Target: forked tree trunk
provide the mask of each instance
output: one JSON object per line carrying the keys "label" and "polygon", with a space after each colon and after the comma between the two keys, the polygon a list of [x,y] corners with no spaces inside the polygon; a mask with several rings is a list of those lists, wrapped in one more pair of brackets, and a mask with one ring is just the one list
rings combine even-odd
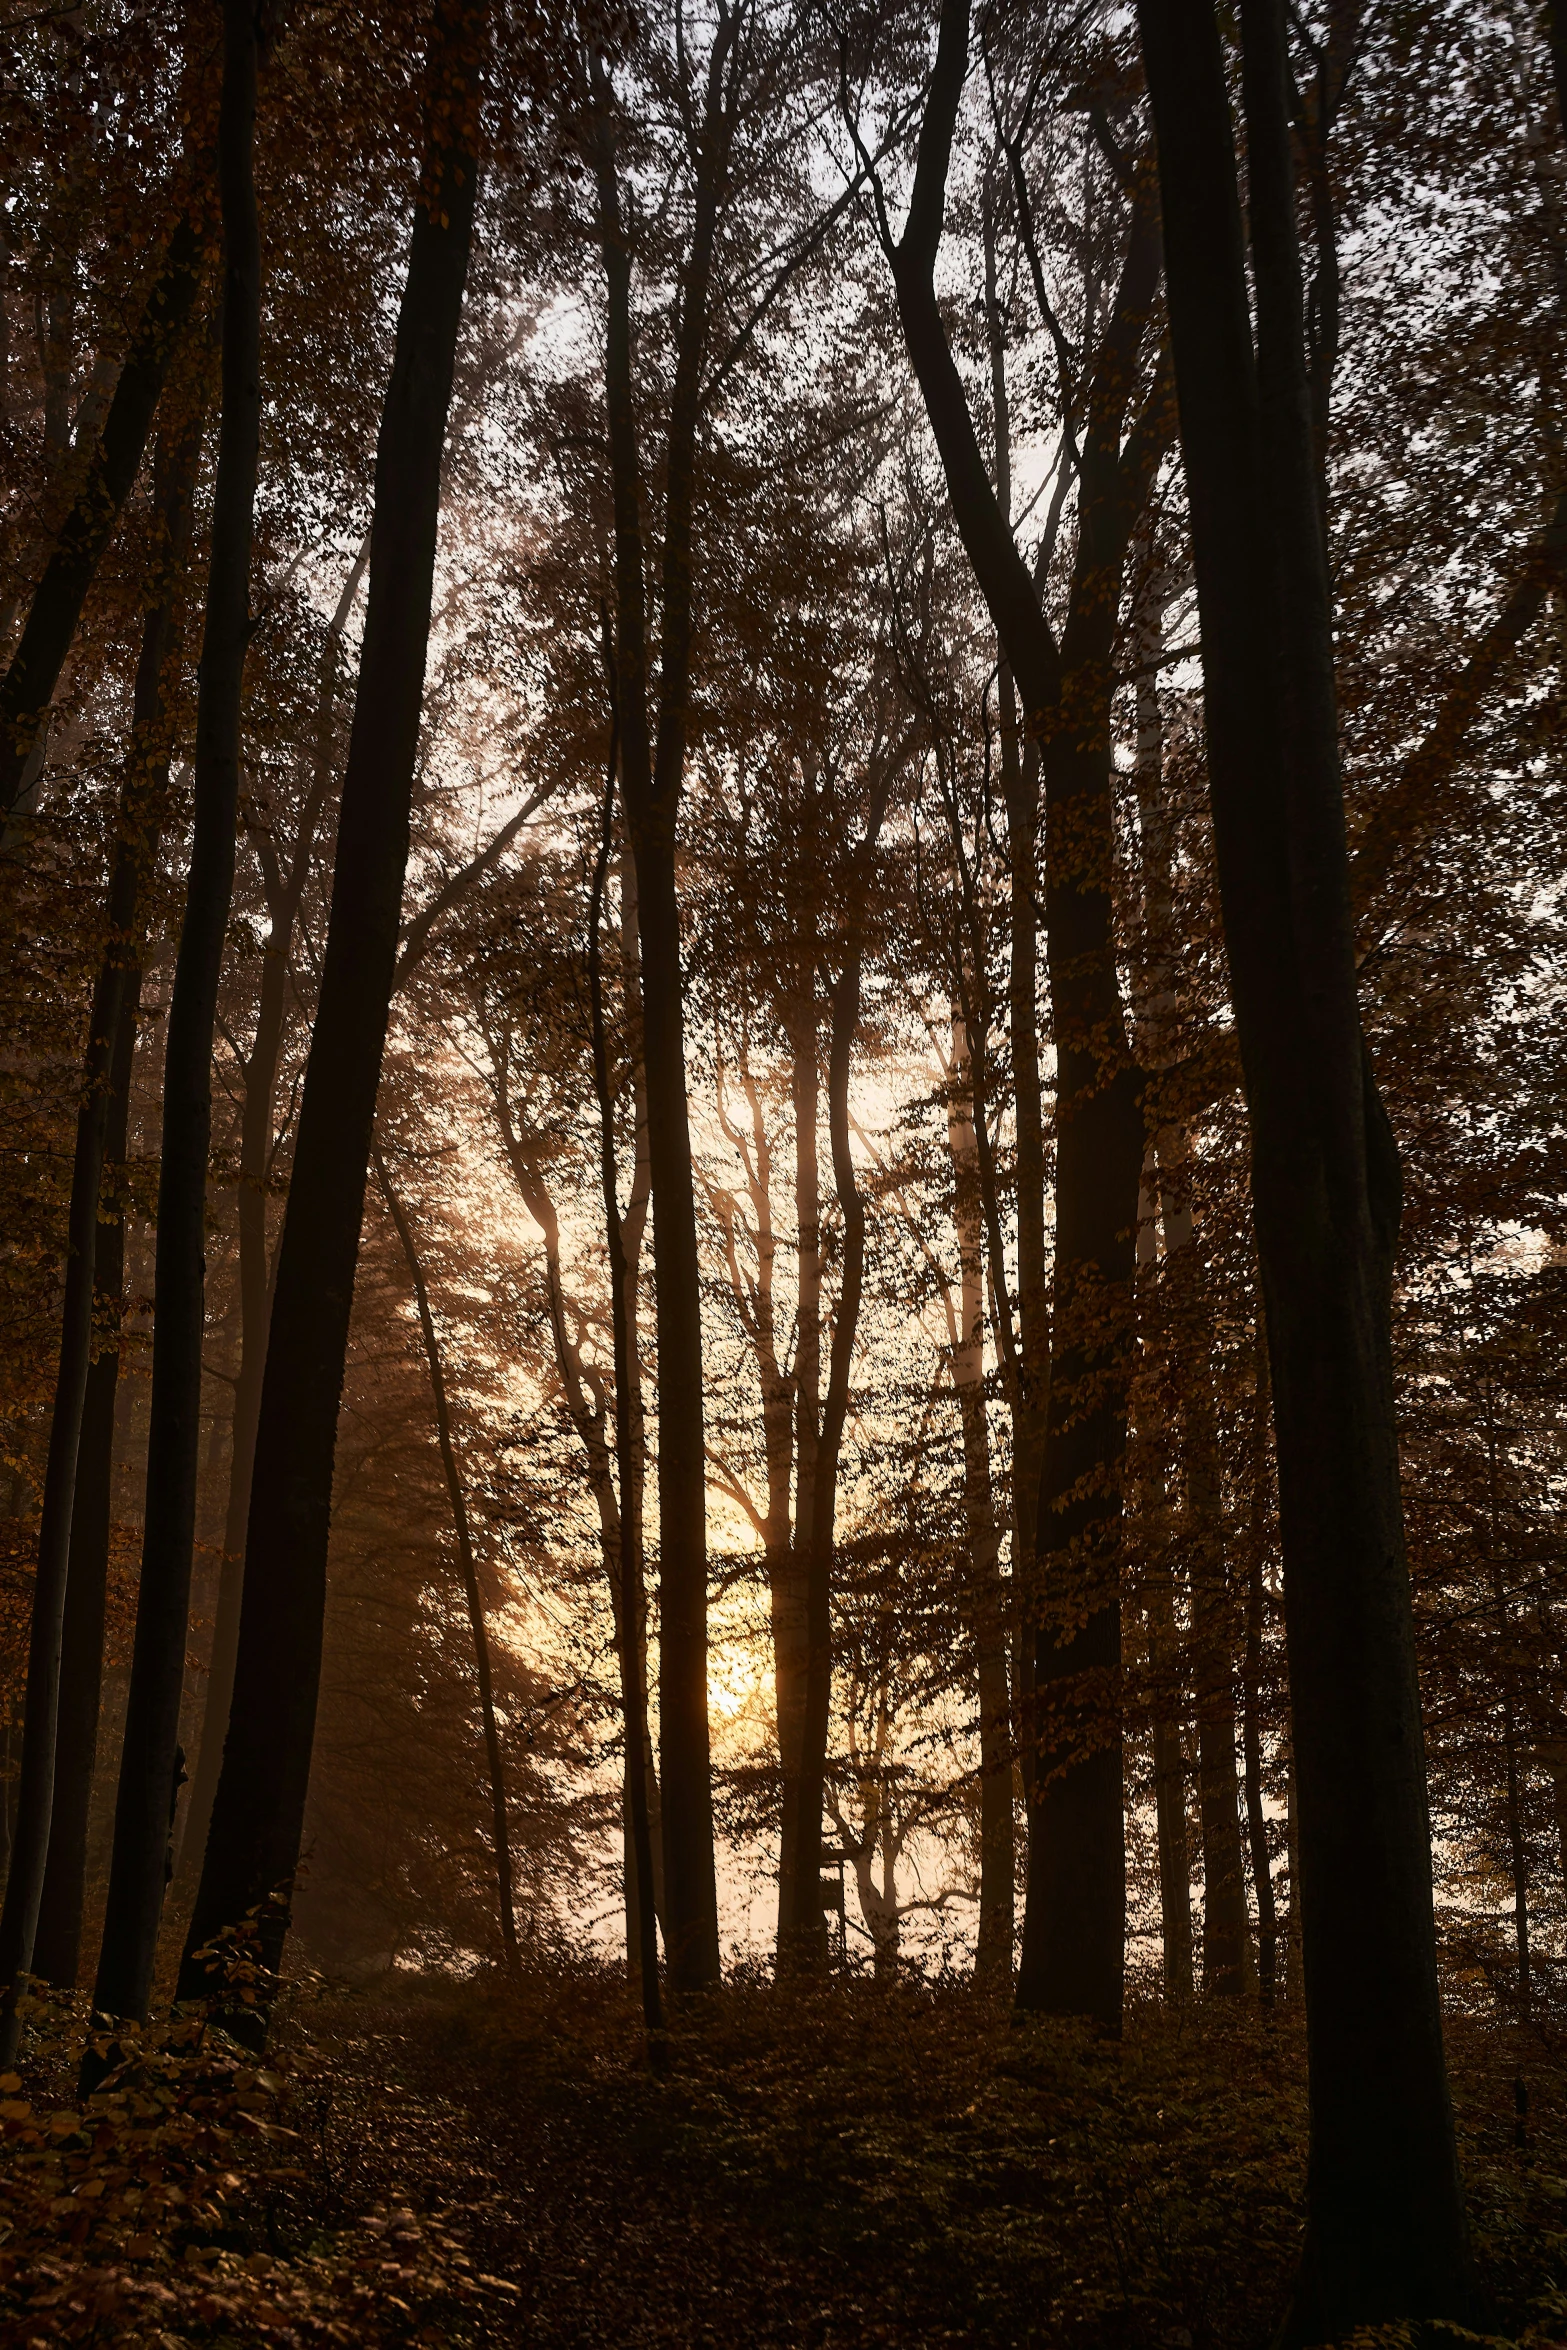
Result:
{"label": "forked tree trunk", "polygon": [[431,607],[443,450],[475,208],[477,116],[489,17],[482,0],[446,0],[432,25],[426,70],[426,150],[377,459],[367,615],[340,817],[331,914],[278,1264],[246,1544],[247,1567],[227,1743],[180,1980],[182,1997],[213,1991],[225,1969],[208,1948],[258,1910],[261,1956],[271,1971],[280,1961],[300,1849],[319,1687],[334,1454],[376,1099],[396,962]]}
{"label": "forked tree trunk", "polygon": [[1046,934],[1057,1057],[1057,1207],[1049,1405],[1040,1498],[1038,1630],[1030,1724],[1037,1776],[1030,1811],[1028,1896],[1017,1993],[1021,2006],[1091,2016],[1104,2031],[1119,2031],[1123,1996],[1125,1882],[1117,1552],[1126,1425],[1131,1283],[1144,1138],[1139,1076],[1129,1049],[1117,974],[1111,891],[1114,857],[1109,726],[1122,564],[1168,430],[1162,378],[1122,444],[1158,267],[1157,215],[1147,174],[1138,173],[1126,265],[1092,364],[1081,465],[1078,551],[1065,631],[1058,647],[985,467],[934,289],[947,173],[968,58],[969,0],[945,0],[905,233],[891,256],[905,341],[942,459],[955,520],[1012,671],[1043,770],[1046,816]]}
{"label": "forked tree trunk", "polygon": [[[124,1204],[112,1197],[99,1205],[93,1275],[98,1314],[113,1326],[108,1336],[101,1329],[87,1384],[75,1478],[63,1636],[55,1781],[47,1863],[33,1961],[34,1971],[61,1988],[75,1986],[80,1961],[87,1841],[99,1722],[124,1278]],[[132,731],[118,821],[108,904],[108,931],[94,1020],[117,997],[109,1055],[103,1175],[124,1164],[151,875],[166,811],[194,482],[203,425],[199,412],[172,439],[165,430],[155,459],[155,508],[159,530],[157,594],[144,622],[133,699]]]}
{"label": "forked tree trunk", "polygon": [[94,1995],[96,2013],[141,2020],[146,2014],[168,1871],[172,1809],[183,1772],[178,1740],[184,1681],[200,1448],[207,1182],[211,1132],[212,1057],[219,983],[232,894],[240,781],[243,671],[250,632],[249,582],[260,425],[261,257],[254,177],[257,41],[253,0],[224,0],[219,172],[223,216],[222,407],[196,729],[194,834],[164,1065],[152,1382],[140,1591],[117,1796],[108,1897]]}
{"label": "forked tree trunk", "polygon": [[374,1154],[378,1182],[396,1230],[414,1289],[416,1308],[436,1415],[438,1443],[457,1543],[459,1568],[472,1635],[491,1803],[491,1831],[500,1931],[508,1968],[514,1977],[521,1971],[515,1912],[515,1892],[508,1819],[504,1767],[495,1707],[489,1641],[437,1330],[410,1220],[389,1178],[378,1149]]}
{"label": "forked tree trunk", "polygon": [[1272,1368],[1295,1766],[1311,2108],[1305,2251],[1284,2342],[1303,2345],[1401,2319],[1479,2320],[1444,2063],[1432,1909],[1430,1828],[1400,1496],[1391,1353],[1391,1281],[1400,1205],[1398,1157],[1370,1068],[1359,1017],[1338,754],[1330,605],[1306,375],[1282,0],[1241,0],[1256,348],[1224,60],[1212,0],[1140,0],[1139,21],[1158,138],[1169,298],[1202,631],[1210,786],[1227,951],[1252,1132],[1253,1202]]}

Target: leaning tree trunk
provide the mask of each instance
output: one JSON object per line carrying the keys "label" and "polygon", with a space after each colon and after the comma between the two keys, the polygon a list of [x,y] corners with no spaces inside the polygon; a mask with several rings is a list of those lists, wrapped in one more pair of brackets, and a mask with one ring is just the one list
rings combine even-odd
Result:
{"label": "leaning tree trunk", "polygon": [[[49,1848],[33,1960],[34,1971],[59,1987],[74,1987],[80,1960],[88,1828],[99,1722],[124,1274],[124,1204],[113,1198],[99,1205],[93,1276],[98,1312],[112,1323],[112,1338],[101,1334],[87,1382],[75,1477],[61,1661],[61,1688]],[[118,822],[108,905],[108,931],[93,1023],[117,996],[109,1048],[104,1173],[124,1163],[151,875],[166,809],[194,483],[203,429],[199,411],[173,438],[165,427],[155,461],[155,506],[160,538],[156,597],[145,617],[133,699],[132,731]]]}
{"label": "leaning tree trunk", "polygon": [[335,875],[318,1010],[307,1070],[276,1280],[246,1547],[247,1568],[227,1744],[181,1976],[182,1996],[210,1991],[224,1970],[208,1950],[257,1911],[262,1961],[275,1972],[286,1933],[304,1818],[320,1676],[333,1467],[375,1105],[394,977],[431,609],[442,457],[475,208],[477,113],[488,15],[483,0],[449,0],[431,31],[426,74],[426,154],[378,450],[367,615],[340,816]]}
{"label": "leaning tree trunk", "polygon": [[221,1767],[233,1682],[243,1584],[244,1551],[271,1303],[267,1199],[273,1149],[277,1083],[282,1058],[292,972],[294,934],[334,773],[334,729],[340,649],[370,549],[367,536],[351,568],[326,635],[318,679],[313,773],[285,877],[277,867],[268,867],[269,924],[253,1041],[242,1071],[243,1097],[237,1211],[241,1336],[231,1429],[229,1484],[214,1630],[197,1756],[176,1865],[176,1886],[194,1891]]}
{"label": "leaning tree trunk", "polygon": [[491,1803],[491,1827],[499,1925],[508,1969],[514,1977],[521,1971],[515,1912],[515,1894],[503,1759],[495,1706],[489,1639],[437,1330],[410,1220],[386,1170],[381,1154],[374,1152],[377,1180],[399,1238],[411,1279],[436,1416],[437,1436],[457,1544],[459,1566],[473,1642]]}
{"label": "leaning tree trunk", "polygon": [[200,1448],[207,1179],[211,1129],[211,1068],[219,982],[232,893],[240,784],[243,671],[250,630],[249,581],[260,428],[261,259],[254,179],[257,37],[251,0],[225,0],[219,170],[223,215],[222,410],[196,732],[194,836],[165,1055],[152,1380],[140,1592],[117,1799],[108,1896],[94,1995],[94,2011],[113,2017],[145,2018],[166,1886],[173,1807],[184,1771],[177,1738],[184,1681]]}
{"label": "leaning tree trunk", "polygon": [[1360,1026],[1339,767],[1330,602],[1307,390],[1282,0],[1241,0],[1256,349],[1224,57],[1212,0],[1140,0],[1139,21],[1158,138],[1169,299],[1202,631],[1210,787],[1227,952],[1252,1132],[1253,1204],[1272,1368],[1295,1768],[1311,2107],[1306,2240],[1285,2342],[1312,2343],[1394,2320],[1479,2321],[1444,2063],[1432,1908],[1430,1832],[1410,1595],[1404,1551],[1391,1352],[1391,1281],[1400,1205],[1399,1165]]}

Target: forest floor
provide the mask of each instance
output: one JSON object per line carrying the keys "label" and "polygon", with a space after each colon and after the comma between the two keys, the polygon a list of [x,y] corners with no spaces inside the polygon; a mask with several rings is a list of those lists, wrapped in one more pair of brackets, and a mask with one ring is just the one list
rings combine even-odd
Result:
{"label": "forest floor", "polygon": [[[553,2350],[949,2344],[1113,2346],[1113,2350],[1252,2350],[1278,2321],[1298,2244],[1304,2120],[1303,2049],[1292,2018],[1135,2008],[1117,2047],[1051,2022],[1021,2024],[967,1987],[842,1983],[795,1994],[743,1979],[681,2018],[665,2077],[650,2074],[624,1990],[609,1978],[554,1974],[511,1991],[420,1982],[363,1996],[310,1987],[293,1992],[264,2067],[213,2035],[145,2057],[84,2112],[71,2102],[72,2020],[57,2009],[36,2017],[22,2077],[1,2082],[0,2343],[114,2342],[126,2345],[526,2345]],[[1455,2019],[1449,2041],[1471,2208],[1500,2338],[1539,2350],[1567,2342],[1567,2050],[1558,2034]]]}

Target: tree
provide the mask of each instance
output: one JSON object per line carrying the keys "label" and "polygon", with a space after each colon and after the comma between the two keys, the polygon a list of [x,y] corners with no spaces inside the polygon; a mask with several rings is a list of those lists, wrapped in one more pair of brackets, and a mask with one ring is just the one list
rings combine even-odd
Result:
{"label": "tree", "polygon": [[1431,1911],[1429,1825],[1399,1489],[1390,1343],[1392,1261],[1399,1214],[1399,1164],[1362,1035],[1352,948],[1327,579],[1306,369],[1282,9],[1254,0],[1243,11],[1245,108],[1258,314],[1255,346],[1248,311],[1236,169],[1218,26],[1208,6],[1145,0],[1138,10],[1157,132],[1172,335],[1202,628],[1208,754],[1225,932],[1251,1121],[1254,1207],[1272,1366],[1293,1721],[1312,2111],[1307,2240],[1286,2339],[1302,2342],[1391,2318],[1473,2319],[1476,2305],[1443,2059]]}
{"label": "tree", "polygon": [[395,969],[433,582],[441,464],[475,209],[478,102],[488,19],[481,5],[449,0],[431,30],[425,77],[426,148],[378,458],[365,635],[340,815],[331,915],[271,1321],[246,1548],[247,1569],[228,1738],[180,1980],[184,1997],[212,1987],[208,1950],[259,1910],[263,1958],[275,1971],[286,1928],[307,1790],[318,1686],[333,1459],[377,1086]]}

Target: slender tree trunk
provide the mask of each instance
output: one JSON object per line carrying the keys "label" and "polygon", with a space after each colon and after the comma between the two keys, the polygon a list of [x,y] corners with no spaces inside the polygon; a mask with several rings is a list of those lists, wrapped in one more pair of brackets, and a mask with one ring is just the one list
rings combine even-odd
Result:
{"label": "slender tree trunk", "polygon": [[1360,1028],[1338,756],[1329,598],[1306,376],[1282,0],[1242,0],[1255,351],[1224,57],[1211,0],[1140,0],[1139,19],[1159,146],[1167,277],[1202,631],[1210,783],[1224,925],[1253,1140],[1253,1202],[1272,1368],[1292,1711],[1311,2098],[1306,2247],[1284,2343],[1316,2342],[1390,2320],[1479,2320],[1443,2056],[1431,1892],[1431,1849],[1411,1608],[1403,1542],[1391,1357],[1391,1280],[1400,1204],[1399,1164]]}
{"label": "slender tree trunk", "polygon": [[1234,1677],[1238,1641],[1232,1601],[1204,1284],[1189,1201],[1172,1189],[1172,1174],[1166,1169],[1163,1201],[1167,1275],[1175,1289],[1176,1348],[1184,1427],[1194,1694],[1198,1750],[1198,1786],[1204,1869],[1203,1985],[1206,1996],[1238,1996],[1247,1988],[1250,1954],[1240,1819],[1240,1785],[1237,1767]]}
{"label": "slender tree trunk", "polygon": [[848,1098],[853,1046],[859,1022],[862,951],[857,937],[850,944],[841,975],[832,988],[828,1078],[829,1133],[836,1194],[843,1223],[842,1268],[837,1309],[834,1319],[812,1497],[806,1591],[806,1682],[801,1741],[798,1826],[788,1944],[790,1966],[814,1970],[826,1957],[821,1895],[822,1826],[831,1704],[832,1654],[831,1594],[838,1471],[862,1294],[865,1256],[865,1208],[855,1177],[851,1151]]}
{"label": "slender tree trunk", "polygon": [[294,933],[335,768],[334,726],[340,648],[370,550],[367,536],[352,566],[325,638],[318,682],[313,772],[285,880],[271,853],[264,861],[270,917],[253,1042],[244,1067],[237,1213],[241,1338],[232,1422],[228,1493],[215,1623],[198,1753],[176,1866],[176,1887],[193,1892],[205,1845],[221,1764],[232,1693],[244,1575],[244,1549],[272,1299],[268,1238],[267,1189],[273,1154],[276,1094],[286,1026]]}
{"label": "slender tree trunk", "polygon": [[[1169,1524],[1168,1487],[1162,1450],[1149,1444],[1141,1501],[1146,1534],[1144,1609],[1149,1679],[1165,1998],[1172,2005],[1189,2006],[1193,1996],[1193,1940],[1191,1906],[1191,1872],[1186,1804],[1186,1768],[1179,1723],[1182,1683]],[[1137,1262],[1145,1276],[1156,1256],[1157,1202],[1153,1189],[1154,1157],[1149,1150],[1139,1210]]]}
{"label": "slender tree trunk", "polygon": [[1503,1743],[1510,1872],[1512,1878],[1518,2013],[1525,2023],[1533,2019],[1532,1978],[1529,1930],[1527,1857],[1516,1730],[1511,1701],[1504,1701]]}
{"label": "slender tree trunk", "polygon": [[474,213],[476,125],[488,16],[480,0],[448,0],[432,27],[426,74],[426,156],[378,451],[367,616],[341,809],[332,906],[276,1280],[246,1542],[247,1567],[228,1738],[181,1976],[182,1996],[212,1989],[207,1947],[259,1908],[261,1955],[274,1972],[281,1957],[303,1825],[320,1674],[333,1463],[375,1105],[395,968],[431,608],[442,458]]}
{"label": "slender tree trunk", "polygon": [[622,1700],[626,1808],[629,1815],[632,1870],[626,1888],[628,1922],[635,1920],[638,1971],[650,2058],[661,2061],[663,2016],[659,1982],[651,1814],[648,1796],[648,1744],[645,1651],[645,1595],[641,1555],[635,1539],[633,1492],[635,1476],[630,1324],[627,1295],[627,1266],[618,1189],[614,1091],[609,1062],[603,994],[600,921],[613,832],[613,806],[618,747],[618,722],[607,771],[600,850],[594,871],[589,919],[589,967],[594,1081],[600,1120],[600,1171],[611,1282],[612,1349],[615,1386],[615,1442],[621,1542],[616,1583],[616,1612]]}
{"label": "slender tree trunk", "polygon": [[152,1384],[140,1593],[118,1789],[108,1898],[94,1994],[96,2012],[141,2020],[146,2014],[167,1879],[172,1806],[184,1769],[177,1739],[184,1682],[199,1459],[212,1051],[223,950],[231,902],[240,782],[243,671],[250,630],[249,582],[260,423],[261,260],[254,178],[257,41],[253,0],[224,0],[224,62],[218,146],[224,245],[221,424],[196,730],[195,830],[165,1055]]}
{"label": "slender tree trunk", "polygon": [[390,1181],[379,1149],[373,1152],[378,1181],[400,1241],[411,1278],[436,1415],[438,1441],[457,1541],[459,1566],[472,1633],[491,1800],[492,1841],[500,1931],[509,1970],[514,1977],[521,1971],[515,1913],[515,1895],[503,1761],[495,1709],[489,1642],[440,1349],[423,1270],[406,1209]]}
{"label": "slender tree trunk", "polygon": [[959,1341],[952,1358],[964,1443],[966,1527],[969,1555],[968,1611],[975,1641],[979,1701],[981,1872],[976,1974],[982,1981],[1011,1981],[1014,1927],[1014,1871],[1011,1738],[1009,1724],[1004,1600],[999,1569],[1000,1530],[995,1518],[983,1360],[984,1303],[982,1222],[978,1197],[979,1170],[971,1091],[974,1079],[964,1020],[954,1007],[952,1081],[948,1110],[948,1136],[954,1172],[960,1267]]}
{"label": "slender tree trunk", "polygon": [[800,998],[790,1024],[791,1090],[795,1144],[795,1200],[797,1243],[797,1301],[794,1370],[794,1445],[795,1497],[793,1533],[773,1609],[777,1721],[783,1796],[779,1867],[778,1958],[787,1967],[786,1943],[801,1905],[796,1885],[801,1867],[803,1746],[808,1674],[808,1583],[821,1424],[822,1263],[818,1158],[819,1090],[813,944],[809,960],[802,959]]}
{"label": "slender tree trunk", "polygon": [[[1038,1574],[1039,1487],[1048,1399],[1050,1342],[1045,1236],[1045,1156],[1038,1020],[1039,777],[1037,744],[1023,738],[1012,667],[1002,646],[998,667],[1001,778],[1008,833],[1009,1016],[1014,1114],[1018,1327],[1011,1481],[1015,1720],[1021,1723],[1031,1706],[1036,1633],[1033,1596]],[[993,211],[985,208],[985,296],[992,385],[997,503],[1010,528],[1012,508],[1010,421],[1003,320],[997,285]],[[1033,1800],[1032,1740],[1021,1745],[1026,1794]]]}
{"label": "slender tree trunk", "polygon": [[[48,1858],[33,1959],[35,1971],[60,1987],[74,1987],[80,1962],[87,1841],[99,1719],[124,1275],[124,1202],[112,1198],[99,1204],[93,1271],[98,1313],[113,1324],[109,1337],[101,1331],[87,1382],[76,1470],[62,1645],[60,1706]],[[198,412],[177,436],[162,435],[156,461],[155,505],[161,538],[157,592],[145,619],[133,698],[132,731],[116,836],[98,1006],[117,1004],[109,1046],[104,1172],[123,1166],[127,1149],[129,1100],[148,913],[148,887],[166,812],[193,491],[203,423]]]}
{"label": "slender tree trunk", "polygon": [[31,754],[47,722],[49,706],[71,647],[83,606],[135,478],[173,354],[181,341],[207,267],[203,219],[195,207],[181,217],[150,289],[144,311],[80,490],[62,527],[30,607],[24,630],[0,687],[0,821],[9,815],[20,795]]}

